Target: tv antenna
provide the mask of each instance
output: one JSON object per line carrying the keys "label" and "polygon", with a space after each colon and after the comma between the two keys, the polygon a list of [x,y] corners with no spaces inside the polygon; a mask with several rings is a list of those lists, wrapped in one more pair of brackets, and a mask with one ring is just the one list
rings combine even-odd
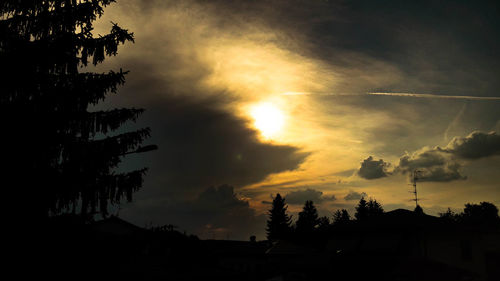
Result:
{"label": "tv antenna", "polygon": [[418,202],[417,185],[417,180],[419,179],[418,176],[420,175],[421,171],[418,170],[414,170],[413,173],[412,181],[413,183],[414,191],[411,192],[414,193],[415,199],[411,199],[416,202],[416,207],[418,207]]}

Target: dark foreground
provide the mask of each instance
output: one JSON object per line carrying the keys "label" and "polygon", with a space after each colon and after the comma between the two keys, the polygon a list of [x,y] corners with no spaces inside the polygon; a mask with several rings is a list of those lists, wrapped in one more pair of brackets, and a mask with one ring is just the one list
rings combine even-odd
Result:
{"label": "dark foreground", "polygon": [[200,240],[194,236],[187,236],[169,227],[146,230],[115,217],[92,223],[85,223],[76,217],[66,216],[50,219],[44,227],[36,230],[26,243],[20,246],[17,255],[18,277],[29,276],[71,280],[82,279],[99,280],[103,279],[170,280],[440,280],[500,280],[500,229],[495,226],[475,226],[450,224],[431,216],[417,216],[407,210],[396,210],[388,213],[378,220],[363,224],[355,223],[335,227],[314,236],[293,237],[273,242],[263,241]]}

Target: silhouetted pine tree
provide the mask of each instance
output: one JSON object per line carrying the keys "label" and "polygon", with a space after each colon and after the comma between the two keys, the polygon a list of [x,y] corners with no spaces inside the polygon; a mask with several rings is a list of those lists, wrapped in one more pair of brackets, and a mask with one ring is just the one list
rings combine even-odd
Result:
{"label": "silhouetted pine tree", "polygon": [[269,210],[269,218],[267,222],[267,226],[266,230],[267,234],[267,239],[271,241],[275,241],[281,239],[289,237],[291,230],[291,217],[288,216],[287,211],[287,206],[283,197],[278,193],[273,200],[271,210]]}
{"label": "silhouetted pine tree", "polygon": [[331,225],[330,220],[327,216],[323,216],[318,219],[318,229],[328,229],[330,225]]}
{"label": "silhouetted pine tree", "polygon": [[364,220],[368,218],[368,205],[366,200],[362,197],[359,202],[357,207],[356,208],[355,218],[359,221]]}
{"label": "silhouetted pine tree", "polygon": [[309,234],[313,232],[316,228],[319,223],[318,214],[316,207],[314,205],[313,201],[307,200],[309,201],[306,201],[302,211],[300,213],[299,211],[299,216],[297,221],[296,224],[296,229],[297,233],[301,234]]}
{"label": "silhouetted pine tree", "polygon": [[367,204],[368,206],[368,215],[370,218],[379,216],[380,215],[384,213],[384,212],[383,208],[380,203],[378,203],[375,199],[371,199],[371,197]]}
{"label": "silhouetted pine tree", "polygon": [[348,223],[350,220],[350,216],[347,210],[345,209],[341,209],[343,210],[338,210],[334,213],[333,217],[334,221],[334,224],[338,225]]}
{"label": "silhouetted pine tree", "polygon": [[145,169],[124,173],[113,172],[124,154],[147,150],[138,146],[150,133],[149,128],[107,136],[107,134],[120,128],[123,123],[134,120],[142,113],[142,109],[127,108],[91,112],[90,107],[104,100],[107,94],[116,92],[118,86],[123,84],[125,74],[122,70],[105,73],[84,72],[83,67],[90,63],[96,65],[103,62],[106,56],[116,56],[118,46],[128,41],[133,41],[133,34],[113,23],[109,34],[96,37],[92,34],[93,22],[103,14],[103,8],[115,0],[1,0],[0,5],[0,79],[1,88],[0,105],[4,158],[9,168],[4,170],[14,194],[13,200],[21,200],[19,209],[25,209],[37,216],[44,217],[50,212],[56,213],[73,208],[77,212],[85,213],[99,211],[106,216],[108,203],[119,203],[123,197],[131,201],[132,194],[141,187]]}

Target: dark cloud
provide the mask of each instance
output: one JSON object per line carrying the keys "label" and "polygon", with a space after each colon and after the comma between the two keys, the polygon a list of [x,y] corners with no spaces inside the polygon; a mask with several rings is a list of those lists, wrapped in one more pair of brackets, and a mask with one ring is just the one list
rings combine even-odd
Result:
{"label": "dark cloud", "polygon": [[[449,95],[495,95],[500,85],[500,81],[496,78],[500,72],[500,62],[496,52],[500,47],[500,24],[498,20],[500,8],[498,1],[444,1],[424,0],[414,4],[407,1],[387,0],[374,2],[369,0],[354,1],[290,0],[259,0],[255,1],[239,0],[234,1],[220,0],[211,1],[199,0],[188,1],[138,0],[127,0],[128,14],[139,15],[138,21],[148,24],[151,16],[166,10],[188,11],[190,18],[182,19],[186,25],[191,25],[198,19],[210,18],[210,27],[205,29],[208,35],[213,37],[210,28],[215,28],[232,35],[246,38],[249,30],[273,34],[271,41],[280,47],[309,58],[313,58],[334,66],[341,78],[335,85],[337,92],[391,91],[437,93]],[[187,34],[170,34],[175,41],[175,36],[190,36]],[[195,52],[186,58],[197,57]],[[168,56],[168,49],[163,53]]]}
{"label": "dark cloud", "polygon": [[494,155],[500,155],[500,136],[495,132],[484,133],[478,131],[474,131],[465,138],[455,137],[443,150],[465,159],[477,159]]}
{"label": "dark cloud", "polygon": [[419,168],[428,168],[432,167],[445,165],[449,160],[449,156],[445,153],[438,147],[436,148],[425,148],[412,154],[412,155],[407,154],[401,157],[398,167],[401,169],[408,171],[412,171]]}
{"label": "dark cloud", "polygon": [[[124,62],[124,68],[132,70],[118,97],[111,97],[106,103],[116,106],[137,106],[146,108],[146,113],[135,123],[125,128],[148,126],[152,129],[152,136],[147,142],[159,145],[158,151],[141,155],[130,155],[121,168],[125,170],[140,165],[146,165],[149,169],[143,189],[135,194],[134,203],[126,206],[126,211],[121,212],[140,226],[150,222],[154,224],[171,223],[191,232],[209,238],[208,233],[225,233],[231,237],[248,240],[247,233],[263,233],[264,226],[260,225],[262,221],[246,203],[233,200],[226,188],[205,191],[206,186],[216,186],[227,183],[237,188],[261,181],[271,174],[297,169],[310,154],[295,146],[274,144],[260,141],[258,132],[250,127],[249,121],[235,115],[228,105],[235,101],[234,96],[226,91],[203,87],[198,81],[207,75],[201,66],[197,68],[195,63],[190,64],[197,70],[179,78],[174,75],[174,70],[163,71],[151,65],[147,64],[147,60],[130,59]],[[210,203],[208,198],[212,196],[225,196],[233,205],[224,209],[217,209],[217,203]],[[248,225],[239,225],[239,223],[248,219]],[[180,65],[176,60],[172,58],[173,65]],[[189,63],[181,65],[184,70]],[[216,236],[221,239],[227,236]]]}
{"label": "dark cloud", "polygon": [[[499,59],[495,52],[500,48],[500,24],[498,20],[500,8],[498,1],[441,1],[427,0],[416,3],[405,1],[389,0],[373,2],[369,0],[355,1],[304,1],[300,0],[216,1],[195,1],[208,10],[217,12],[220,26],[241,26],[246,24],[266,28],[271,27],[282,47],[303,55],[325,61],[337,67],[344,79],[337,84],[337,90],[344,92],[362,92],[375,89],[391,91],[424,92],[434,92],[452,95],[493,95],[500,86],[500,82],[496,77],[500,74]],[[372,73],[376,69],[385,71],[390,78],[384,80],[372,79],[376,74]],[[355,73],[364,75],[351,75]]]}
{"label": "dark cloud", "polygon": [[284,171],[297,169],[308,155],[293,146],[264,143],[258,140],[256,131],[249,128],[245,121],[238,118],[231,114],[217,108],[210,102],[196,102],[181,100],[170,100],[155,106],[156,115],[152,125],[156,138],[162,141],[162,149],[158,151],[154,164],[162,169],[161,176],[167,180],[168,186],[172,187],[189,189],[225,183],[230,183],[238,187],[261,181],[270,174]]}
{"label": "dark cloud", "polygon": [[467,176],[462,175],[460,169],[461,171],[461,165],[456,162],[453,162],[445,164],[447,165],[426,168],[417,170],[420,172],[418,176],[418,181],[423,182],[427,181],[428,182],[446,182],[456,180],[463,180],[467,179]]}
{"label": "dark cloud", "polygon": [[358,171],[358,175],[363,178],[368,179],[376,179],[388,176],[389,172],[388,174],[387,168],[391,165],[390,164],[385,162],[381,159],[377,160],[374,160],[372,156],[370,156],[362,162],[361,165],[360,169]]}
{"label": "dark cloud", "polygon": [[[500,154],[500,136],[494,131],[486,133],[475,131],[465,137],[456,137],[444,148],[437,146],[432,148],[426,147],[416,151],[411,154],[407,153],[401,157],[394,171],[411,175],[413,171],[418,170],[420,174],[418,177],[419,181],[446,182],[456,180],[464,180],[468,178],[461,172],[463,164],[459,159],[474,160]],[[375,162],[371,156],[363,161],[359,173],[361,177],[368,178],[376,178],[386,175],[383,170],[386,164],[381,160]]]}
{"label": "dark cloud", "polygon": [[494,132],[486,133],[475,131],[470,134],[466,137],[455,137],[444,149],[438,146],[433,148],[425,148],[410,155],[407,154],[401,157],[397,170],[407,173],[411,173],[415,170],[419,170],[421,174],[418,179],[421,181],[442,181],[463,180],[468,178],[461,174],[462,163],[458,159],[464,159],[473,160],[490,156],[497,155],[500,153],[500,137]]}
{"label": "dark cloud", "polygon": [[[465,137],[456,137],[444,148],[437,146],[432,148],[425,147],[412,153],[407,153],[399,158],[399,164],[395,167],[395,172],[411,175],[415,170],[419,171],[418,181],[446,182],[456,180],[464,180],[468,178],[462,172],[463,161],[458,161],[461,159],[474,160],[500,154],[500,137],[495,132],[485,133],[476,131]],[[368,179],[375,178],[379,178],[388,175],[385,171],[387,164],[381,160],[375,161],[371,156],[365,159],[359,171],[360,176]]]}
{"label": "dark cloud", "polygon": [[307,188],[309,189],[293,191],[289,193],[285,196],[286,202],[289,204],[304,204],[306,200],[311,200],[316,203],[320,203],[324,201],[332,201],[336,200],[336,199],[335,195],[328,196],[324,196],[322,192],[317,190],[311,189]]}
{"label": "dark cloud", "polygon": [[171,224],[178,226],[182,230],[200,235],[202,238],[235,239],[247,240],[250,235],[254,234],[258,235],[260,239],[264,238],[265,222],[265,215],[258,215],[254,209],[250,207],[248,201],[239,198],[234,192],[234,187],[227,185],[223,185],[218,187],[212,187],[208,188],[202,192],[193,200],[185,200],[167,199],[138,202],[133,203],[132,206],[128,206],[122,211],[121,215],[132,222],[141,221],[143,216],[147,216],[154,225]]}
{"label": "dark cloud", "polygon": [[367,197],[367,194],[364,192],[358,193],[360,192],[353,191],[351,190],[344,198],[346,201],[359,200],[363,197]]}
{"label": "dark cloud", "polygon": [[[160,145],[158,150],[135,162],[146,162],[150,170],[143,190],[139,192],[138,198],[178,195],[194,196],[207,186],[229,183],[237,188],[261,181],[271,174],[297,169],[305,160],[309,153],[290,145],[280,145],[260,141],[257,130],[250,128],[249,121],[235,115],[227,106],[235,100],[230,93],[200,86],[198,75],[184,77],[185,81],[179,81],[168,75],[172,80],[163,80],[165,73],[150,67],[142,61],[132,59],[124,63],[133,69],[120,93],[120,97],[109,99],[109,103],[122,106],[140,106],[148,109],[135,126],[149,126],[152,130],[152,138],[147,141]],[[175,81],[183,84],[183,92],[179,93]],[[204,77],[203,71],[200,71],[200,76]]]}
{"label": "dark cloud", "polygon": [[419,172],[418,180],[421,181],[446,182],[456,180],[465,180],[467,177],[461,174],[461,169],[462,165],[453,156],[445,152],[439,147],[433,148],[425,148],[415,152],[411,155],[407,154],[401,157],[399,164],[396,170],[409,175],[411,178],[413,171],[418,170]]}

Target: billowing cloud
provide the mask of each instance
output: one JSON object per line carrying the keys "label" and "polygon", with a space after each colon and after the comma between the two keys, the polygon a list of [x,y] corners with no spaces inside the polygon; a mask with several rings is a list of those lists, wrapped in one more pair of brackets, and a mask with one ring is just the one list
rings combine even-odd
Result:
{"label": "billowing cloud", "polygon": [[494,155],[500,155],[500,135],[493,131],[488,133],[478,132],[480,131],[475,131],[465,137],[455,137],[443,150],[465,159],[477,159]]}
{"label": "billowing cloud", "polygon": [[238,187],[260,181],[270,174],[295,169],[304,161],[308,154],[293,146],[264,143],[259,140],[257,133],[254,129],[249,128],[245,121],[216,107],[213,102],[190,102],[183,100],[171,99],[158,105],[157,113],[162,115],[152,120],[156,135],[164,144],[157,154],[154,165],[161,168],[161,176],[166,180],[166,184],[169,188],[198,189],[203,186],[230,183]]}
{"label": "billowing cloud", "polygon": [[289,204],[304,204],[306,200],[311,200],[315,203],[320,203],[324,201],[332,201],[336,200],[336,199],[335,195],[328,196],[324,196],[322,191],[320,191],[313,189],[307,188],[309,189],[293,191],[289,193],[285,196],[286,202]]}
{"label": "billowing cloud", "polygon": [[346,201],[359,200],[363,197],[367,197],[367,194],[364,192],[359,193],[359,192],[354,191],[350,190],[349,192],[344,198]]}
{"label": "billowing cloud", "polygon": [[458,162],[450,162],[445,165],[427,168],[419,169],[417,177],[419,182],[446,182],[456,180],[463,180],[467,179],[467,176],[462,175],[461,170],[460,172],[461,166]]}
{"label": "billowing cloud", "polygon": [[[446,182],[456,180],[464,180],[468,178],[461,171],[463,164],[459,159],[468,160],[473,160],[500,154],[500,136],[494,131],[486,133],[475,131],[465,137],[456,137],[451,140],[447,146],[443,148],[438,146],[434,147],[425,147],[412,153],[407,153],[399,158],[399,164],[395,167],[395,172],[400,172],[404,174],[411,174],[416,170],[419,172],[418,181]],[[377,161],[370,156],[362,162],[362,165],[358,173],[362,178],[371,179],[387,176],[385,169],[389,165],[381,159]]]}
{"label": "billowing cloud", "polygon": [[455,157],[444,151],[439,147],[431,148],[425,147],[411,154],[406,154],[400,158],[399,164],[395,170],[411,175],[415,170],[419,171],[418,180],[421,181],[446,182],[456,180],[465,180],[467,177],[461,174],[461,163],[457,161]]}
{"label": "billowing cloud", "polygon": [[420,176],[418,177],[420,181],[442,181],[463,180],[468,178],[461,174],[461,168],[463,164],[457,159],[462,159],[473,160],[500,154],[500,136],[494,132],[486,133],[475,131],[465,137],[455,137],[444,149],[438,146],[433,148],[426,147],[410,155],[407,154],[401,157],[397,169],[403,173],[412,172],[415,170],[420,170]]}
{"label": "billowing cloud", "polygon": [[411,171],[420,168],[428,168],[432,167],[445,165],[449,160],[449,156],[445,153],[439,148],[433,148],[425,147],[411,154],[406,154],[400,158],[400,161],[398,167],[399,168],[406,171]]}
{"label": "billowing cloud", "polygon": [[200,235],[202,238],[235,239],[247,240],[250,235],[254,234],[258,235],[260,240],[264,238],[265,222],[265,215],[258,215],[254,209],[250,207],[248,201],[240,198],[236,195],[232,186],[226,185],[222,185],[218,187],[211,187],[206,189],[202,192],[193,200],[166,199],[134,202],[131,206],[127,206],[121,213],[122,217],[133,222],[140,222],[142,216],[146,216],[152,221],[154,225],[171,224],[178,226],[182,230]]}
{"label": "billowing cloud", "polygon": [[391,164],[385,162],[381,159],[377,160],[374,160],[372,156],[370,156],[362,162],[361,165],[360,169],[358,171],[358,175],[363,178],[368,179],[376,179],[380,178],[385,177],[390,173],[386,170],[390,165]]}
{"label": "billowing cloud", "polygon": [[[464,180],[468,178],[461,172],[463,164],[459,159],[467,159],[472,160],[499,154],[500,150],[500,137],[495,132],[485,133],[475,131],[466,137],[462,138],[456,136],[444,149],[438,146],[434,147],[425,147],[412,153],[407,153],[399,158],[399,162],[394,171],[410,175],[415,171],[419,172],[418,181],[446,182],[456,180]],[[362,162],[362,165],[358,173],[362,177],[368,179],[373,179],[388,176],[384,169],[389,165],[382,160],[376,161],[370,156]]]}

